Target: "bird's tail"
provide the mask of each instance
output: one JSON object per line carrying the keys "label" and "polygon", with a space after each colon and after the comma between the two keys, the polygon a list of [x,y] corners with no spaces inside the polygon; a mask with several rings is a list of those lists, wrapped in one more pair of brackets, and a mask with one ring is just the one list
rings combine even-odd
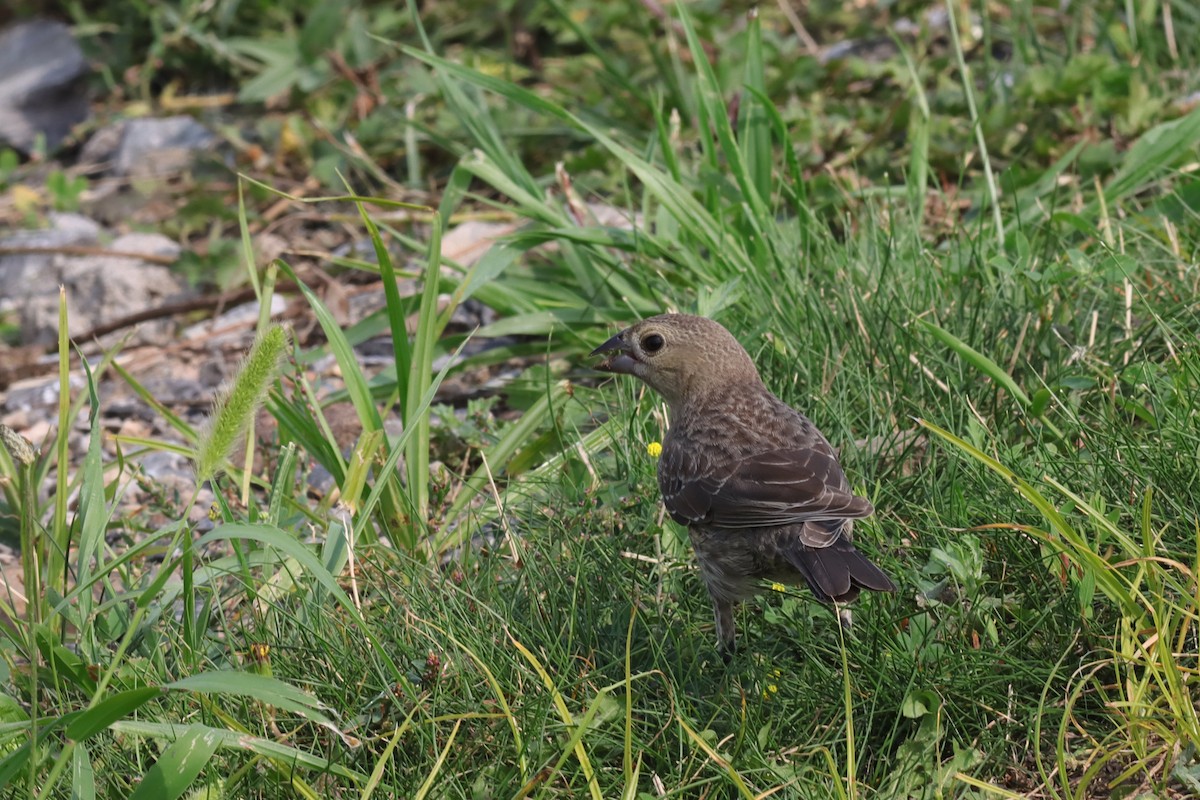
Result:
{"label": "bird's tail", "polygon": [[815,595],[823,601],[842,603],[854,600],[863,589],[884,592],[893,592],[897,588],[891,578],[849,542],[842,539],[827,547],[814,549],[800,545],[788,549],[787,556],[789,562],[803,577]]}

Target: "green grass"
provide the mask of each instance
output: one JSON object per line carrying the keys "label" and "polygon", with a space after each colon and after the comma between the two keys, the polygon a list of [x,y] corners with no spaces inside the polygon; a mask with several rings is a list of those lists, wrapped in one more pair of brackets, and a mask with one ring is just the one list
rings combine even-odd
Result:
{"label": "green grass", "polygon": [[[949,43],[927,32],[886,62],[798,60],[788,27],[764,7],[762,23],[689,6],[672,32],[638,48],[600,5],[535,5],[553,45],[544,83],[514,65],[495,70],[487,37],[440,5],[397,46],[369,40],[391,56],[382,74],[420,75],[429,115],[390,133],[416,151],[367,151],[438,179],[439,193],[407,208],[421,224],[383,224],[378,210],[397,203],[364,195],[380,165],[357,163],[325,204],[355,203],[379,261],[339,266],[421,278],[424,291],[343,332],[314,292],[306,293],[329,344],[295,352],[265,405],[281,424],[261,475],[228,463],[217,482],[216,528],[179,552],[188,523],[172,523],[126,553],[105,546],[113,496],[132,477],[105,472],[95,394],[63,401],[66,420],[91,407],[92,450],[50,500],[29,498],[66,452],[66,436],[30,464],[0,452],[6,512],[20,519],[29,582],[47,590],[3,640],[0,782],[12,796],[298,797],[1019,797],[1183,796],[1200,786],[1200,717],[1191,685],[1197,664],[1200,333],[1197,182],[1200,113],[1172,106],[1196,70],[1197,10],[1172,3],[1172,40],[1156,3],[1111,7],[995,7],[978,33],[961,16]],[[662,438],[662,407],[633,381],[598,383],[583,355],[619,325],[666,308],[714,315],[739,335],[775,392],[810,415],[841,450],[847,473],[878,511],[858,527],[861,544],[899,583],[898,593],[861,601],[850,638],[805,592],[768,592],[741,611],[742,650],[727,667],[714,651],[709,606],[680,529],[663,518],[647,444]],[[475,405],[467,422],[428,424],[429,406],[446,375],[520,355],[534,361],[500,401],[518,420]],[[460,214],[491,206],[525,225],[470,269],[440,259],[439,236]],[[498,311],[498,320],[471,335],[503,346],[433,370],[465,337],[443,335],[453,307],[470,299]],[[390,327],[395,364],[374,376],[357,366],[353,344]],[[607,200],[642,215],[635,231],[593,224],[577,199]],[[355,443],[334,441],[321,405],[349,399],[364,431]],[[300,368],[327,352],[335,355],[345,387],[313,387]],[[815,33],[869,29],[843,8],[814,11]],[[338,493],[317,502],[305,494],[305,474],[318,463],[334,477]],[[243,237],[268,201],[253,177],[240,212]],[[336,105],[338,87],[326,85],[308,102],[318,116]],[[407,423],[402,437],[385,438],[382,419],[393,412]],[[274,270],[250,270],[257,292],[272,292]],[[127,461],[166,442],[122,442]],[[196,431],[173,419],[184,446],[196,447]],[[741,88],[738,119],[731,123],[726,102]],[[545,155],[560,149],[569,183]],[[1011,42],[1011,58],[997,60],[993,41]]]}

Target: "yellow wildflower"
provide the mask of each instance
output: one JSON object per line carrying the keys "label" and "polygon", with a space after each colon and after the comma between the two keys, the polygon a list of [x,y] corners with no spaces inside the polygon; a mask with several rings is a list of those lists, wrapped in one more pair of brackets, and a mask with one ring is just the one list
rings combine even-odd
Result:
{"label": "yellow wildflower", "polygon": [[647,453],[653,458],[660,458],[662,451],[662,444],[656,441],[652,441],[647,446]]}
{"label": "yellow wildflower", "polygon": [[774,582],[770,585],[772,590],[778,592],[783,592],[787,589],[784,584],[778,582]]}

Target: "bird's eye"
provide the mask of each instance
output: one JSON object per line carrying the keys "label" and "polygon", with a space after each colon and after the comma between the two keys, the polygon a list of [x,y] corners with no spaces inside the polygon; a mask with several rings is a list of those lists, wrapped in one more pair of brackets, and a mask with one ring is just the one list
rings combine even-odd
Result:
{"label": "bird's eye", "polygon": [[650,334],[641,340],[641,345],[644,350],[649,353],[655,353],[662,349],[665,343],[664,338],[658,334]]}

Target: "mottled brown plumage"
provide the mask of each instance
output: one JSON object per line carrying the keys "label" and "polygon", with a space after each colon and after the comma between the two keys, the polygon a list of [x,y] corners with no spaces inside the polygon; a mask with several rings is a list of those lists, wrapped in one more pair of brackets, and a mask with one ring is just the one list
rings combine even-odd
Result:
{"label": "mottled brown plumage", "polygon": [[718,644],[726,654],[733,649],[736,634],[733,612],[737,603],[757,593],[764,581],[806,584],[821,601],[841,603],[853,600],[861,590],[894,591],[893,581],[851,545],[853,520],[871,515],[873,508],[865,498],[854,495],[829,442],[808,419],[779,400],[764,386],[748,353],[727,330],[711,319],[668,313],[638,322],[602,344],[591,355],[609,355],[597,368],[638,377],[667,400],[670,422],[658,468],[659,484],[667,510],[675,521],[687,526],[701,572],[713,602]]}

